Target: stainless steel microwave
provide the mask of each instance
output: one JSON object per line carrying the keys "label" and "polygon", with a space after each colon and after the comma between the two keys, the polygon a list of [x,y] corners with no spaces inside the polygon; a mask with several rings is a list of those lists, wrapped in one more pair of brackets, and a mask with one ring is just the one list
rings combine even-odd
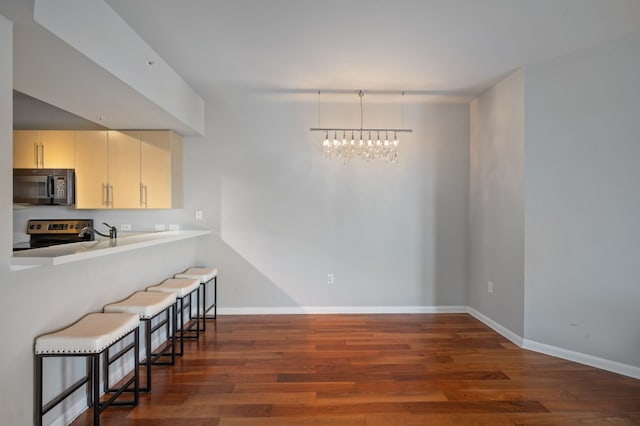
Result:
{"label": "stainless steel microwave", "polygon": [[75,205],[75,171],[72,169],[21,169],[13,168],[13,199],[14,203],[18,203],[40,205]]}

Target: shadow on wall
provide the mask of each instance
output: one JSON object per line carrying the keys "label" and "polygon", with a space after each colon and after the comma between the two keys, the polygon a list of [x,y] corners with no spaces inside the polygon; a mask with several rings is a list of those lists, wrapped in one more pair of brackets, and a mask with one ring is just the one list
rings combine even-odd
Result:
{"label": "shadow on wall", "polygon": [[202,247],[198,247],[198,253],[207,253],[206,258],[200,257],[197,263],[216,266],[219,271],[218,291],[219,311],[223,313],[233,313],[225,309],[261,308],[278,307],[276,306],[291,307],[298,306],[297,302],[288,295],[267,276],[260,271],[241,254],[230,245],[215,235],[214,237],[205,239],[199,243]]}

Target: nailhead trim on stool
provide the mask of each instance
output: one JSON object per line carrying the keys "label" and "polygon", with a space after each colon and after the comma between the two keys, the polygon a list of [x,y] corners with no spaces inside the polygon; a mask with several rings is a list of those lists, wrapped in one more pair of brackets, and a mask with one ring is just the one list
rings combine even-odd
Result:
{"label": "nailhead trim on stool", "polygon": [[[100,422],[100,413],[110,405],[129,406],[137,406],[139,399],[139,364],[138,360],[139,344],[139,315],[124,313],[93,313],[87,315],[68,327],[55,332],[36,337],[34,347],[36,388],[35,403],[36,425],[42,425],[44,415],[76,391],[87,384],[87,405],[93,408],[93,424],[98,426]],[[47,404],[43,405],[43,370],[45,357],[79,357],[86,357],[86,372],[85,376],[51,399]],[[100,366],[102,355],[106,354],[105,364],[109,364],[119,359],[133,349],[134,366],[133,377],[127,380],[121,387],[112,390],[113,393],[107,401],[100,402]],[[133,342],[125,346],[113,358],[109,357],[109,348],[133,333]],[[132,385],[134,396],[132,401],[116,401],[124,391],[129,391]],[[105,377],[105,383],[108,388],[109,377]]]}
{"label": "nailhead trim on stool", "polygon": [[[139,315],[140,319],[145,325],[145,355],[146,377],[146,386],[140,388],[140,392],[149,392],[151,389],[151,365],[174,365],[175,361],[175,329],[176,319],[175,310],[176,298],[174,293],[156,292],[143,292],[135,292],[125,300],[107,305],[103,308],[104,312],[125,312]],[[171,339],[170,346],[165,346],[163,350],[156,354],[152,353],[151,342],[152,334],[163,326],[167,326],[167,340]],[[166,313],[166,317],[156,325],[152,326],[152,320],[164,313]],[[171,362],[156,362],[162,356],[171,356]],[[108,367],[104,374],[109,375]],[[172,323],[174,329],[170,331]],[[170,349],[170,353],[165,353]]]}
{"label": "nailhead trim on stool", "polygon": [[[181,273],[174,275],[174,278],[185,278],[196,279],[200,281],[203,295],[202,300],[202,304],[203,318],[201,331],[206,331],[206,319],[217,319],[217,268],[192,267]],[[214,295],[212,304],[206,307],[206,285],[213,280]],[[212,316],[207,317],[207,313],[213,308],[214,312]]]}
{"label": "nailhead trim on stool", "polygon": [[[199,298],[200,300],[200,282],[195,279],[181,279],[169,278],[158,285],[149,287],[145,290],[152,292],[164,292],[174,294],[177,300],[177,312],[179,316],[180,334],[180,350],[177,356],[182,356],[184,352],[184,338],[198,338],[200,329],[199,325],[200,309]],[[193,318],[191,314],[191,298],[194,292],[196,293],[196,320],[195,325],[188,329],[184,329],[184,321],[185,299],[189,300],[186,305],[189,309],[189,319]],[[192,332],[196,334],[192,336],[184,336],[188,332]]]}

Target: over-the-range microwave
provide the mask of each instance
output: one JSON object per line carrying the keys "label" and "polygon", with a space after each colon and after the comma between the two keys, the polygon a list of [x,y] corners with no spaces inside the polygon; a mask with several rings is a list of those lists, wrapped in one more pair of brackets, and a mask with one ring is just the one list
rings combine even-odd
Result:
{"label": "over-the-range microwave", "polygon": [[23,169],[13,168],[13,203],[41,205],[75,205],[75,173],[74,169]]}

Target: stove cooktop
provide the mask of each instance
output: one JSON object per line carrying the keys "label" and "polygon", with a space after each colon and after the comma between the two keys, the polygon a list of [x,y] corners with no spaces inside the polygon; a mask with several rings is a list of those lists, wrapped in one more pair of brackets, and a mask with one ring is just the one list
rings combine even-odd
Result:
{"label": "stove cooktop", "polygon": [[84,241],[91,241],[95,238],[93,233],[87,233],[81,237],[78,236],[83,227],[93,227],[93,219],[34,219],[28,221],[27,228],[27,234],[30,235],[30,241],[14,244],[13,251],[18,251],[51,246],[56,245]]}

